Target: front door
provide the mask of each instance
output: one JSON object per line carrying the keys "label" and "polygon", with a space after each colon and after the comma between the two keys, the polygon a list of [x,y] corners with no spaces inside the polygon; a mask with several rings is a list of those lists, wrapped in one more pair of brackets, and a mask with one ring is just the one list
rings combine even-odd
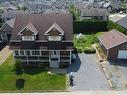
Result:
{"label": "front door", "polygon": [[59,58],[60,54],[59,51],[53,50],[55,51],[51,51],[50,54],[50,67],[53,68],[59,68]]}

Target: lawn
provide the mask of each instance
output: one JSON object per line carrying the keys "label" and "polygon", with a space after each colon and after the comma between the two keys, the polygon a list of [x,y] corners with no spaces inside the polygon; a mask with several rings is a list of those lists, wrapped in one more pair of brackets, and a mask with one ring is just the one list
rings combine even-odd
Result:
{"label": "lawn", "polygon": [[98,41],[97,37],[103,33],[101,32],[97,32],[99,33],[91,34],[81,34],[83,35],[77,38],[77,36],[76,38],[77,34],[75,35],[74,36],[74,47],[77,49],[81,49],[81,51],[85,51],[83,50],[87,47],[92,47],[92,44],[97,43],[98,43]]}
{"label": "lawn", "polygon": [[[27,66],[27,71],[26,69],[22,75],[16,75],[15,69],[14,68],[14,64],[12,55],[1,65],[0,66],[0,91],[6,91],[4,92],[11,91],[25,91],[23,92],[32,91],[44,91],[61,90],[66,90],[66,75],[50,74],[47,73],[47,71],[44,71],[36,67],[32,69],[31,66],[29,69]],[[23,81],[21,82],[19,82],[19,78],[20,80],[22,77]]]}

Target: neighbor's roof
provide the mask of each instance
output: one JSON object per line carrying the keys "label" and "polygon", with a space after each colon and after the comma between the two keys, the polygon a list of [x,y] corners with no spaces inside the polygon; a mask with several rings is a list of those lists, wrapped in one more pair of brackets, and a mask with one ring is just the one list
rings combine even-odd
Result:
{"label": "neighbor's roof", "polygon": [[127,16],[123,18],[116,23],[123,27],[127,29]]}
{"label": "neighbor's roof", "polygon": [[113,29],[110,31],[105,33],[100,36],[99,37],[100,42],[104,45],[106,49],[109,49],[119,45],[123,43],[127,42],[127,36],[117,30]]}
{"label": "neighbor's roof", "polygon": [[13,30],[14,25],[15,21],[15,17],[14,19],[9,20],[4,23],[0,29],[0,32],[12,32]]}
{"label": "neighbor's roof", "polygon": [[17,36],[20,31],[24,28],[30,23],[32,23],[32,24],[36,29],[38,32],[38,37],[39,39],[37,40],[45,40],[45,35],[44,35],[47,30],[55,23],[59,25],[60,28],[64,31],[65,39],[65,40],[69,40],[72,41],[73,37],[73,20],[71,15],[70,14],[60,13],[48,13],[46,14],[20,14],[16,16],[14,27],[11,40],[19,40],[21,39]]}
{"label": "neighbor's roof", "polygon": [[15,11],[4,12],[2,16],[2,18],[12,18],[16,17],[17,14],[22,14],[27,13],[29,12],[25,12],[22,10],[13,10]]}
{"label": "neighbor's roof", "polygon": [[81,16],[109,16],[109,14],[107,10],[106,9],[92,8],[84,8],[86,9],[82,9],[81,12]]}

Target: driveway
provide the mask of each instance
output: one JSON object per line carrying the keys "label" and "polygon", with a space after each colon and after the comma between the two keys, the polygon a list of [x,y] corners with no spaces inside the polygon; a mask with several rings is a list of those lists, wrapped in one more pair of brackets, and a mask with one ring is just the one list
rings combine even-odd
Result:
{"label": "driveway", "polygon": [[96,55],[92,54],[86,54],[82,53],[77,55],[77,60],[67,69],[68,75],[71,72],[73,72],[74,76],[74,86],[73,86],[68,89],[72,91],[75,90],[104,90],[109,89],[109,86],[106,78],[103,72],[102,73],[98,65],[97,64],[98,60],[97,62]]}

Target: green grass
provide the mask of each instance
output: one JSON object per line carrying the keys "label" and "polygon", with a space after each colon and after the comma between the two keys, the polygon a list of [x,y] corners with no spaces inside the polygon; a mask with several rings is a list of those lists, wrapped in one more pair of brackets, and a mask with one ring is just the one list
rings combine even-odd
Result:
{"label": "green grass", "polygon": [[[43,71],[35,73],[30,74],[30,73],[25,72],[24,74],[20,75],[16,75],[14,68],[14,64],[12,55],[1,65],[0,66],[0,91],[25,91],[23,92],[28,91],[36,91],[40,90],[44,91],[59,90],[65,90],[66,88],[66,75],[50,74],[47,73],[47,71]],[[17,86],[17,79],[19,79],[22,78],[24,79],[24,83],[23,83],[19,85],[19,83]],[[28,70],[34,72],[34,69],[29,68],[31,70]]]}
{"label": "green grass", "polygon": [[84,51],[86,47],[92,47],[92,44],[97,43],[98,43],[98,38],[96,38],[104,32],[97,32],[99,33],[91,34],[83,34],[83,36],[79,38],[76,38],[76,35],[74,35],[74,47],[80,51],[84,52],[82,51]]}

